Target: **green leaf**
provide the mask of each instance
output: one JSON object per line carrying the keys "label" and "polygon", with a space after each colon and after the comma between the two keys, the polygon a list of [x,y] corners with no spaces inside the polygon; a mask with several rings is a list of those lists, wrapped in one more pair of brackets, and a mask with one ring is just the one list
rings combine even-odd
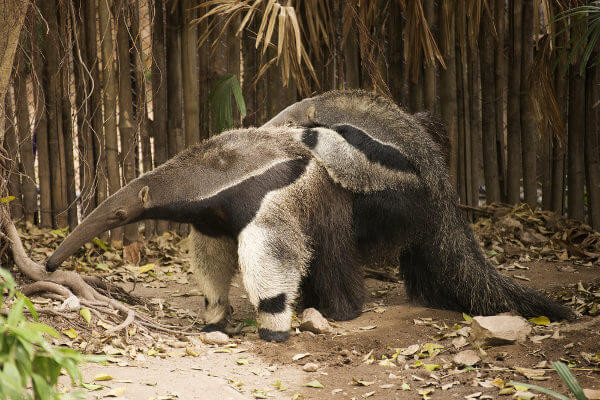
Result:
{"label": "green leaf", "polygon": [[213,122],[213,129],[218,132],[233,128],[233,112],[231,102],[232,94],[241,117],[246,116],[246,109],[245,102],[243,98],[242,90],[235,74],[226,74],[218,80],[209,95],[209,101],[211,110],[211,114]]}
{"label": "green leaf", "polygon": [[536,325],[538,325],[545,326],[550,324],[550,321],[548,317],[544,316],[537,316],[539,317],[530,318],[529,321]]}
{"label": "green leaf", "polygon": [[524,383],[511,381],[507,384],[517,387],[522,387],[539,391],[540,392],[547,394],[556,398],[560,400],[569,400],[569,397],[563,395],[552,390],[539,386],[526,383]]}
{"label": "green leaf", "polygon": [[324,387],[319,381],[315,379],[303,385],[303,386],[307,387],[318,388],[324,388]]}
{"label": "green leaf", "polygon": [[95,237],[92,241],[93,244],[100,248],[104,251],[109,251],[109,247],[107,245],[102,239]]}
{"label": "green leaf", "polygon": [[17,197],[13,196],[12,196],[8,195],[10,196],[0,198],[0,203],[7,203],[12,201]]}
{"label": "green leaf", "polygon": [[255,320],[251,318],[246,318],[242,321],[245,327],[246,326],[258,326],[258,322]]}
{"label": "green leaf", "polygon": [[41,323],[28,323],[27,325],[30,329],[39,331],[47,334],[54,337],[59,338],[60,336],[58,332],[53,328],[45,324]]}
{"label": "green leaf", "polygon": [[22,294],[23,293],[18,292],[17,295],[18,297],[22,297],[24,299],[25,305],[28,309],[32,315],[35,321],[38,321],[38,315],[36,310],[33,304],[29,298]]}
{"label": "green leaf", "polygon": [[88,325],[89,327],[91,320],[91,311],[87,308],[81,308],[80,313],[83,318],[84,318]]}
{"label": "green leaf", "polygon": [[23,319],[23,311],[25,304],[25,300],[21,297],[14,303],[11,309],[8,314],[7,319],[7,325],[13,327],[17,327],[19,322]]}
{"label": "green leaf", "polygon": [[99,390],[105,387],[102,385],[91,383],[86,383],[84,382],[80,385],[83,387],[88,390],[93,391]]}
{"label": "green leaf", "polygon": [[559,361],[560,362],[551,362],[552,367],[555,369],[563,381],[575,396],[577,400],[585,400],[587,399],[581,387],[569,369],[569,367],[563,363]]}

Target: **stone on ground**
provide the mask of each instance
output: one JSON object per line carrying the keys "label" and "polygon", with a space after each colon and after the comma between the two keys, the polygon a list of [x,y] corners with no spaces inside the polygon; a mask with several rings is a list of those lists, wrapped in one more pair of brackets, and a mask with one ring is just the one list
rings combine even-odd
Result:
{"label": "stone on ground", "polygon": [[453,359],[454,363],[460,366],[472,366],[476,364],[482,360],[477,353],[473,350],[466,350],[462,351],[455,355]]}
{"label": "stone on ground", "polygon": [[470,337],[472,342],[479,346],[489,345],[489,346],[509,344],[525,341],[528,334],[531,332],[532,328],[525,319],[519,316],[509,316],[500,315],[487,317],[481,316],[474,317]]}
{"label": "stone on ground", "polygon": [[226,344],[230,342],[230,339],[228,335],[220,331],[215,331],[211,332],[208,332],[201,336],[202,340],[207,344],[212,344],[221,345]]}
{"label": "stone on ground", "polygon": [[309,331],[317,334],[328,333],[332,331],[332,327],[330,326],[328,322],[322,315],[319,311],[313,308],[308,308],[303,311],[302,318],[302,322],[299,328],[304,331]]}

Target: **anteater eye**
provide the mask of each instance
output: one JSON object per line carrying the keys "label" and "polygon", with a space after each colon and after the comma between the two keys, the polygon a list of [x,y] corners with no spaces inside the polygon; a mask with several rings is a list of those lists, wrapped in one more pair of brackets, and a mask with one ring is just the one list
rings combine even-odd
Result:
{"label": "anteater eye", "polygon": [[117,218],[119,218],[121,220],[125,220],[127,216],[126,210],[122,209],[118,209],[115,214],[116,214]]}

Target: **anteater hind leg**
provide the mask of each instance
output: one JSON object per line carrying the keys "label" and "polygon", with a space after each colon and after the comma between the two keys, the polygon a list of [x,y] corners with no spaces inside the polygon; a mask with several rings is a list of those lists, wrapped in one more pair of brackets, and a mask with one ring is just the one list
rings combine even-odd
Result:
{"label": "anteater hind leg", "polygon": [[191,263],[195,270],[199,285],[205,297],[205,308],[204,319],[207,325],[202,329],[205,331],[224,330],[230,307],[228,298],[231,281],[238,268],[237,255],[237,245],[234,239],[223,237],[216,238],[204,235],[192,228],[190,235],[191,245]]}
{"label": "anteater hind leg", "polygon": [[292,228],[293,221],[288,221],[289,225],[280,225],[276,226],[254,222],[244,229],[239,236],[238,247],[238,256],[243,280],[250,301],[258,310],[259,335],[263,340],[281,342],[286,340],[290,334],[292,311],[292,305],[298,294],[299,284],[309,258],[306,242],[302,234]]}

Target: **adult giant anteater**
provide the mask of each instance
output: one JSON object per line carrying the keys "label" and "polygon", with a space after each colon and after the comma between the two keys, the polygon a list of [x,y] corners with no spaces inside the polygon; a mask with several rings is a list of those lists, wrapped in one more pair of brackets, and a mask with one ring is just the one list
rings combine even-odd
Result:
{"label": "adult giant anteater", "polygon": [[[144,219],[163,219],[191,224],[192,262],[198,273],[199,283],[206,297],[205,330],[224,329],[229,308],[228,294],[232,277],[239,269],[251,302],[259,310],[260,338],[281,342],[288,338],[293,304],[301,291],[304,306],[315,306],[330,317],[340,320],[353,318],[361,312],[364,294],[361,264],[399,261],[411,297],[433,305],[480,314],[488,314],[513,310],[526,315],[546,315],[552,318],[570,318],[573,312],[541,294],[500,275],[485,259],[470,227],[457,207],[455,194],[450,184],[439,145],[417,120],[383,99],[362,93],[351,92],[324,95],[347,108],[348,117],[338,110],[336,120],[319,119],[320,107],[317,103],[311,114],[312,121],[296,120],[294,126],[277,127],[274,120],[266,127],[229,131],[188,149],[161,166],[131,182],[101,204],[68,236],[47,261],[46,268],[51,271],[92,237],[112,228]],[[379,113],[368,118],[377,109]]]}

